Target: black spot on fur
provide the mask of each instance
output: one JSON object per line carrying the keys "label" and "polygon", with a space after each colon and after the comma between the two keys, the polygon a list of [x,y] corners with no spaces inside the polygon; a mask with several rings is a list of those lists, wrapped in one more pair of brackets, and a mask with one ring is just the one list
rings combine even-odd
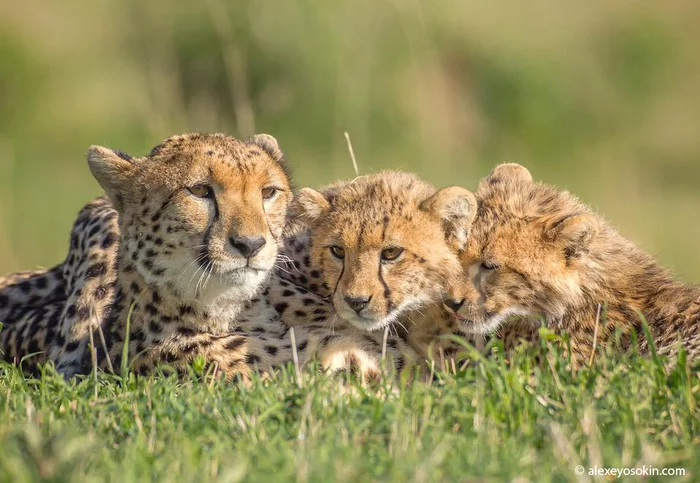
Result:
{"label": "black spot on fur", "polygon": [[101,228],[99,224],[96,224],[96,225],[92,227],[88,233],[88,238],[92,238],[93,237],[99,232],[100,228]]}
{"label": "black spot on fur", "polygon": [[107,269],[105,262],[101,262],[91,265],[86,272],[86,278],[96,278],[105,274]]}
{"label": "black spot on fur", "polygon": [[239,348],[245,343],[245,338],[243,337],[237,337],[228,341],[224,346],[225,349],[231,351],[237,350]]}
{"label": "black spot on fur", "polygon": [[113,150],[113,151],[117,156],[126,161],[132,161],[133,159],[130,155],[123,151],[119,150]]}
{"label": "black spot on fur", "polygon": [[246,360],[247,364],[252,365],[254,365],[260,362],[260,357],[256,355],[252,354],[248,354],[246,357]]}
{"label": "black spot on fur", "polygon": [[68,352],[73,352],[78,348],[80,344],[79,341],[72,341],[67,344],[66,343],[65,350]]}
{"label": "black spot on fur", "polygon": [[117,235],[113,232],[111,232],[106,235],[101,244],[102,249],[107,249],[114,245],[114,244],[117,240]]}
{"label": "black spot on fur", "polygon": [[95,298],[98,300],[102,300],[107,294],[107,289],[101,285],[95,289]]}
{"label": "black spot on fur", "polygon": [[145,335],[144,331],[140,328],[137,329],[132,331],[131,336],[131,340],[138,341],[144,341],[145,339]]}
{"label": "black spot on fur", "polygon": [[191,337],[195,335],[196,331],[190,328],[186,327],[178,327],[177,332],[181,335],[185,337]]}

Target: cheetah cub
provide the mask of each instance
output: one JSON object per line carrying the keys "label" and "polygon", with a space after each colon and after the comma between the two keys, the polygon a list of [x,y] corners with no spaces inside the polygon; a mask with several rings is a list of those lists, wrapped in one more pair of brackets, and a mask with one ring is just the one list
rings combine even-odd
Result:
{"label": "cheetah cub", "polygon": [[610,339],[617,330],[622,331],[624,344],[631,344],[631,329],[639,334],[639,348],[643,353],[649,350],[639,313],[646,318],[658,353],[674,355],[682,345],[693,360],[700,354],[700,288],[677,281],[650,256],[622,236],[572,194],[542,183],[535,183],[527,169],[517,164],[505,164],[498,167],[480,183],[476,192],[479,208],[466,247],[459,255],[466,274],[461,284],[453,284],[447,304],[468,331],[487,332],[494,330],[509,318],[540,317],[554,330],[566,330],[570,335],[573,364],[579,367],[591,358],[594,345]]}
{"label": "cheetah cub", "polygon": [[[385,171],[329,186],[318,191],[304,187],[293,202],[292,211],[302,223],[287,240],[285,252],[293,261],[291,268],[280,274],[331,300],[339,319],[335,321],[336,326],[352,326],[362,331],[378,331],[386,327],[402,335],[425,359],[431,344],[437,344],[439,335],[453,334],[465,337],[452,317],[446,316],[440,304],[448,280],[460,276],[461,270],[457,254],[466,242],[476,210],[476,201],[472,193],[463,188],[453,187],[437,190],[413,174],[395,171]],[[441,348],[457,348],[446,342]]]}

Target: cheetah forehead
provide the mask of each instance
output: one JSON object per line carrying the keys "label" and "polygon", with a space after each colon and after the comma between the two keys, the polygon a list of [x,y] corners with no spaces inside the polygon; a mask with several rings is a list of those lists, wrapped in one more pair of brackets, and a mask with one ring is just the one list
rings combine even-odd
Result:
{"label": "cheetah forehead", "polygon": [[478,202],[477,223],[474,224],[478,231],[513,222],[526,222],[531,228],[542,227],[554,218],[591,214],[592,210],[580,201],[576,196],[569,192],[544,183],[510,183],[486,188],[480,187],[476,194]]}
{"label": "cheetah forehead", "polygon": [[422,203],[436,192],[434,187],[412,174],[394,171],[386,171],[375,174],[360,177],[343,185],[332,185],[331,207],[325,219],[321,221],[321,229],[328,234],[334,234],[344,242],[346,247],[356,246],[363,247],[379,246],[388,241],[401,242],[392,238],[410,238],[418,232],[433,229],[442,236],[441,227],[430,219],[420,208]]}
{"label": "cheetah forehead", "polygon": [[[152,150],[145,160],[144,166],[148,172],[161,166],[166,167],[171,173],[170,178],[177,178],[181,181],[189,178],[208,177],[223,187],[241,188],[252,185],[260,185],[271,182],[281,188],[289,189],[289,177],[282,159],[274,159],[269,149],[255,143],[242,141],[223,134],[185,134],[170,137]],[[150,180],[150,172],[146,178]]]}

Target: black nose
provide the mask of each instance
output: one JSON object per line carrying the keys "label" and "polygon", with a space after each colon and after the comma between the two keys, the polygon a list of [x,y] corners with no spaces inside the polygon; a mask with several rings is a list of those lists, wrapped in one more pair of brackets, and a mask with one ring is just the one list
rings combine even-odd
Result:
{"label": "black nose", "polygon": [[349,306],[358,314],[365,308],[366,308],[370,301],[372,297],[370,296],[363,296],[357,297],[345,296],[344,299]]}
{"label": "black nose", "polygon": [[459,300],[449,299],[445,299],[444,303],[447,307],[456,313],[464,305],[465,299]]}
{"label": "black nose", "polygon": [[233,247],[240,252],[242,256],[249,258],[259,251],[266,243],[266,239],[263,237],[255,237],[237,236],[230,238],[230,242]]}

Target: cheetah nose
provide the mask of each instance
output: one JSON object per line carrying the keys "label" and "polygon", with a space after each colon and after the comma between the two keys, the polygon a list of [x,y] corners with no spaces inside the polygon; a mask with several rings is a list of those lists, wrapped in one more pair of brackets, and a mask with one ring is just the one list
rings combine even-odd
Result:
{"label": "cheetah nose", "polygon": [[460,308],[464,305],[465,299],[460,300],[448,299],[444,301],[444,303],[447,307],[456,313],[458,312]]}
{"label": "cheetah nose", "polygon": [[240,252],[242,256],[249,258],[256,254],[266,243],[266,239],[262,237],[235,236],[230,238],[230,242],[233,247]]}
{"label": "cheetah nose", "polygon": [[345,302],[349,305],[349,307],[359,314],[363,309],[367,307],[372,297],[373,296],[358,296],[360,297],[345,296],[344,298]]}

